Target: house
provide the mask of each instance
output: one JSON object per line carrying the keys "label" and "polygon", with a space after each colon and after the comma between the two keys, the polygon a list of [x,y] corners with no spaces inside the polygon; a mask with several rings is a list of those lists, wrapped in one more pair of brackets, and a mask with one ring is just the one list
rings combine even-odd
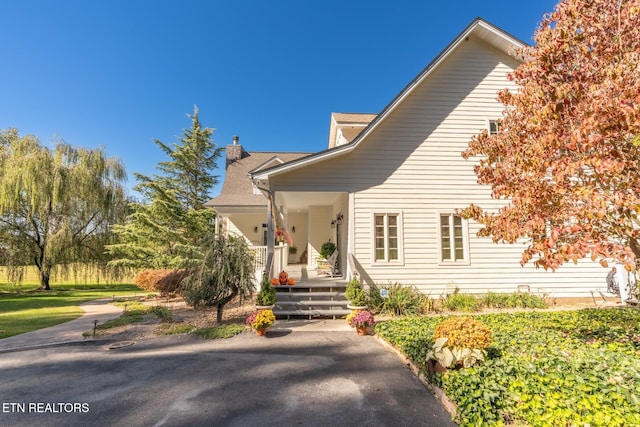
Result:
{"label": "house", "polygon": [[332,114],[328,150],[306,155],[272,153],[242,167],[244,189],[231,204],[225,201],[232,195],[225,194],[229,179],[240,179],[239,175],[227,174],[222,195],[208,204],[248,239],[266,245],[272,253],[278,227],[288,230],[295,246],[304,248],[306,269],[312,271],[316,268],[322,243],[333,241],[339,250],[338,264],[344,280],[357,273],[365,283],[399,283],[415,286],[424,293],[436,296],[457,288],[467,293],[506,292],[528,289],[533,293],[555,297],[592,297],[592,291],[606,291],[606,270],[589,260],[582,260],[576,265],[566,265],[553,272],[519,265],[524,244],[498,244],[476,235],[481,226],[456,216],[455,211],[472,203],[488,209],[498,209],[503,202],[491,199],[490,188],[478,184],[473,170],[475,161],[460,157],[471,138],[484,129],[495,131],[504,106],[496,100],[497,92],[506,87],[516,89],[506,75],[521,63],[513,54],[514,47],[525,46],[523,42],[478,17],[378,114]]}

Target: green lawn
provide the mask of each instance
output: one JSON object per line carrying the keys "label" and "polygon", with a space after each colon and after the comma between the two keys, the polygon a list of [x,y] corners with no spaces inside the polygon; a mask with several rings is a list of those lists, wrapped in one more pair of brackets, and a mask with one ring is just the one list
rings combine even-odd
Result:
{"label": "green lawn", "polygon": [[38,285],[27,285],[19,286],[0,283],[0,339],[51,326],[72,320],[82,315],[84,311],[78,307],[81,303],[92,300],[104,298],[111,298],[128,295],[147,294],[134,285],[128,284],[58,284],[52,285],[53,291],[37,291]]}
{"label": "green lawn", "polygon": [[506,425],[529,426],[640,426],[640,308],[602,308],[570,311],[502,313],[474,316],[492,329],[493,339],[488,358],[484,363],[470,368],[430,374],[425,371],[426,354],[433,343],[433,328],[443,320],[444,316],[396,319],[376,324],[376,333],[397,347],[420,367],[431,382],[441,387],[458,408],[457,421],[461,426],[502,426]]}

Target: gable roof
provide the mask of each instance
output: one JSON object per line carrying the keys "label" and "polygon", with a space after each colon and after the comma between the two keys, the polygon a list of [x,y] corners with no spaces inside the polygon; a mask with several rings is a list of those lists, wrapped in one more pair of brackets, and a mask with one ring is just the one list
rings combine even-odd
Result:
{"label": "gable roof", "polygon": [[331,116],[329,140],[328,148],[332,148],[338,145],[337,141],[338,131],[340,131],[343,137],[350,143],[376,116],[376,114],[360,113],[343,113],[333,112]]}
{"label": "gable roof", "polygon": [[269,176],[292,170],[350,152],[362,142],[368,135],[406,99],[457,47],[471,36],[477,37],[507,54],[515,56],[514,48],[521,48],[529,45],[525,42],[482,19],[478,17],[468,26],[405,87],[350,143],[330,148],[321,152],[274,167],[251,173],[251,178],[259,183],[265,184]]}
{"label": "gable roof", "polygon": [[231,162],[227,165],[225,177],[220,195],[205,203],[206,207],[213,208],[219,211],[227,207],[266,207],[268,201],[263,194],[254,194],[252,181],[248,178],[251,171],[256,171],[266,168],[271,168],[309,155],[311,153],[275,152],[248,152],[242,151],[242,155],[240,159]]}

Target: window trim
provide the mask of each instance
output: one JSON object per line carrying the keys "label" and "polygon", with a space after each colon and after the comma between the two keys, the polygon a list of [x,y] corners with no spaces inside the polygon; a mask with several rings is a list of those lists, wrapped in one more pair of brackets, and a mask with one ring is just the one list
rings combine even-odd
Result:
{"label": "window trim", "polygon": [[[375,266],[404,265],[403,234],[404,227],[403,214],[402,210],[377,210],[370,212],[370,229],[371,265]],[[375,223],[375,216],[385,216],[385,235],[387,232],[388,223],[386,219],[389,215],[393,215],[397,216],[398,240],[398,259],[394,260],[384,259],[376,260],[376,246]],[[385,236],[385,257],[388,257],[388,236]]]}
{"label": "window trim", "polygon": [[[501,119],[487,119],[487,128],[488,135],[494,135],[498,133],[499,132]],[[495,124],[496,131],[492,133],[492,124]]]}
{"label": "window trim", "polygon": [[[437,237],[437,249],[438,265],[444,266],[457,265],[471,265],[469,250],[469,236],[468,221],[461,217],[462,225],[462,240],[463,258],[459,260],[454,260],[448,259],[446,260],[442,259],[442,229],[441,216],[447,216],[450,218],[457,216],[453,210],[447,210],[443,211],[436,211]],[[449,226],[451,229],[451,221],[449,218]],[[451,233],[449,234],[452,236],[455,234]],[[455,243],[453,246],[455,252]]]}

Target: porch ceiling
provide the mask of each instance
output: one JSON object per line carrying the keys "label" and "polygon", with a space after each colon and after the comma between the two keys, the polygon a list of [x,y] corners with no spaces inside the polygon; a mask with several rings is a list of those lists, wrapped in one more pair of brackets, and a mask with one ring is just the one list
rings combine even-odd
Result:
{"label": "porch ceiling", "polygon": [[285,209],[289,212],[304,212],[308,211],[309,206],[321,206],[332,205],[336,203],[343,193],[337,192],[305,192],[283,191],[277,191],[277,200],[284,205]]}

